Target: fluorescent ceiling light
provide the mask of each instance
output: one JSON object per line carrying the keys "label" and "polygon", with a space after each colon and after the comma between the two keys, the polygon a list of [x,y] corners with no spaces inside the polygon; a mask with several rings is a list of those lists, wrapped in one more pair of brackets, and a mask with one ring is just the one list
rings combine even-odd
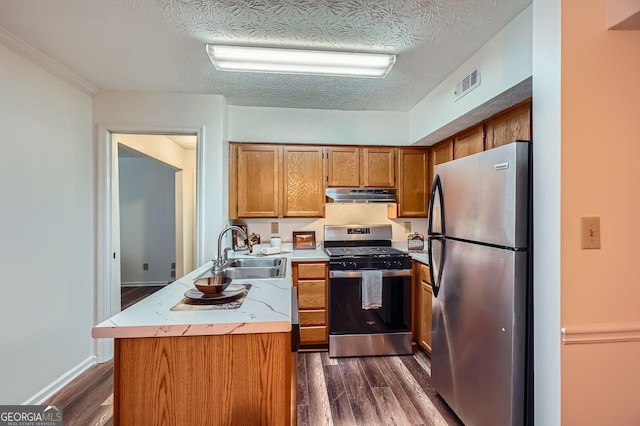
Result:
{"label": "fluorescent ceiling light", "polygon": [[268,48],[215,45],[209,45],[205,46],[211,61],[218,70],[248,72],[327,75],[378,78],[385,77],[396,62],[396,55],[384,54],[359,53]]}

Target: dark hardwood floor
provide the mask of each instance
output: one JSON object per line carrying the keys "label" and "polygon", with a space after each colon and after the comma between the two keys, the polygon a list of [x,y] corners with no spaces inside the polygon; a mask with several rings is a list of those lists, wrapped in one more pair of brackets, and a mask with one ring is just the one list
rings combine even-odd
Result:
{"label": "dark hardwood floor", "polygon": [[437,394],[430,382],[430,359],[421,349],[414,349],[413,356],[330,358],[326,352],[306,353],[298,355],[297,409],[299,425],[463,425]]}
{"label": "dark hardwood floor", "polygon": [[153,293],[164,287],[165,286],[145,286],[141,287],[121,287],[121,310],[123,310],[139,301]]}
{"label": "dark hardwood floor", "polygon": [[[297,372],[297,404],[298,425],[322,426],[331,425],[463,425],[436,393],[430,381],[430,361],[427,354],[416,348],[413,355],[406,356],[337,358],[330,358],[327,352],[298,353]],[[45,403],[63,405],[64,426],[112,425],[113,404],[113,366],[112,361],[94,366]]]}

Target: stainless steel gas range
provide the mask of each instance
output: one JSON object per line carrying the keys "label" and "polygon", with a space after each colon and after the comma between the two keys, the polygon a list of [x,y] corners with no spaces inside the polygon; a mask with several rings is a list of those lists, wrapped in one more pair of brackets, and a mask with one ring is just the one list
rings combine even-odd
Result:
{"label": "stainless steel gas range", "polygon": [[324,225],[324,246],[329,258],[329,356],[334,357],[385,355],[411,354],[411,325],[412,311],[411,288],[411,259],[409,255],[392,247],[392,225]]}

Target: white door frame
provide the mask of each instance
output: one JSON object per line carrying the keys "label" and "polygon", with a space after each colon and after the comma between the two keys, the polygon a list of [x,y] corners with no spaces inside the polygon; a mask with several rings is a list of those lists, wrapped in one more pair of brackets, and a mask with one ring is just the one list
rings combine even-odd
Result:
{"label": "white door frame", "polygon": [[[202,227],[203,217],[203,189],[202,174],[204,158],[203,151],[204,128],[182,128],[127,124],[102,123],[97,125],[96,168],[96,194],[94,202],[96,223],[95,228],[95,269],[94,286],[95,292],[94,323],[99,324],[120,311],[120,248],[119,239],[111,237],[114,230],[112,210],[114,206],[113,197],[117,190],[114,186],[114,168],[117,163],[117,143],[113,137],[116,133],[137,134],[196,134],[197,141],[196,152],[196,182],[195,233],[195,259],[200,259],[203,251]],[[94,349],[98,364],[113,358],[114,349],[113,339],[94,339]]]}

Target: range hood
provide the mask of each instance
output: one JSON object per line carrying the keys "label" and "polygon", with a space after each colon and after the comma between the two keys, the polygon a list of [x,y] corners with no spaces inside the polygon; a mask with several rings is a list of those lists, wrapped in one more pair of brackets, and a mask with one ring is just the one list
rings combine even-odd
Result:
{"label": "range hood", "polygon": [[333,202],[340,203],[396,203],[396,188],[327,188],[325,191],[325,195]]}

